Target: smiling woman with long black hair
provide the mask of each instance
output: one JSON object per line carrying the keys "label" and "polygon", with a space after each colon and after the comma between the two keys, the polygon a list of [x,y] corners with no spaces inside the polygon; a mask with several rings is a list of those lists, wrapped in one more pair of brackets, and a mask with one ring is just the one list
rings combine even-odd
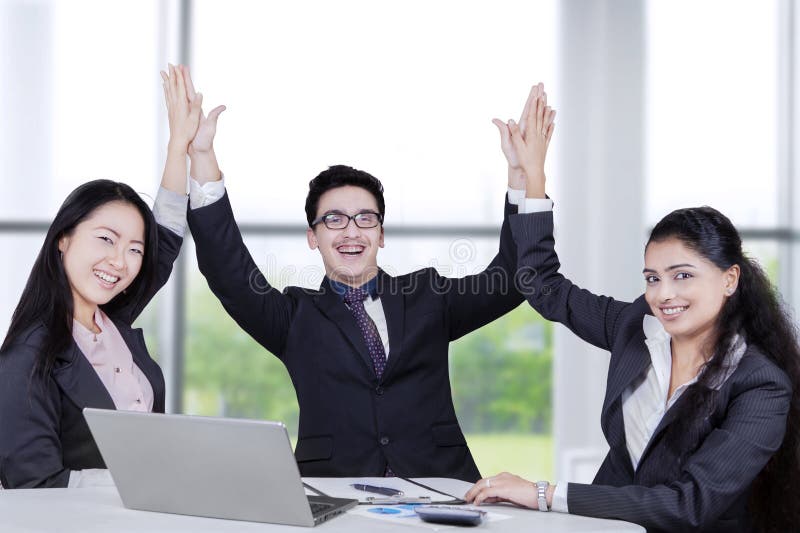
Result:
{"label": "smiling woman with long black hair", "polygon": [[582,290],[559,273],[560,265],[554,246],[552,203],[545,195],[544,157],[552,132],[552,112],[546,107],[542,87],[537,86],[538,102],[530,108],[525,127],[499,122],[505,150],[514,150],[527,179],[526,203],[510,221],[518,248],[519,286],[526,290],[528,302],[545,318],[562,323],[586,341],[611,353],[601,424],[610,449],[592,484],[532,482],[506,472],[480,481],[464,497],[475,504],[508,501],[527,507],[636,522],[651,531],[797,531],[800,523],[800,455],[800,351],[795,326],[760,266],[744,255],[739,234],[728,218],[711,207],[678,209],[657,223],[644,250],[645,294],[629,304]]}
{"label": "smiling woman with long black hair", "polygon": [[159,366],[148,354],[142,333],[130,326],[160,287],[166,282],[179,251],[186,225],[185,217],[158,216],[158,212],[179,212],[186,209],[186,156],[191,144],[203,142],[205,131],[216,126],[201,115],[200,98],[188,102],[181,70],[170,66],[170,75],[162,73],[169,117],[170,139],[163,179],[154,207],[156,216],[135,191],[125,184],[101,179],[81,185],[68,196],[54,218],[12,318],[10,327],[0,350],[0,484],[6,488],[87,486],[109,482],[103,461],[81,412],[84,407],[164,412],[165,382]]}

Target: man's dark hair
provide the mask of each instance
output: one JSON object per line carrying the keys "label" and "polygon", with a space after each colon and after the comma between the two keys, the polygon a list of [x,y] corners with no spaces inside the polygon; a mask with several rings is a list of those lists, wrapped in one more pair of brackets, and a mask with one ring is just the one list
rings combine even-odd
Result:
{"label": "man's dark hair", "polygon": [[371,193],[375,199],[382,219],[385,215],[385,205],[382,184],[378,179],[366,172],[344,165],[335,165],[322,172],[309,182],[309,191],[306,199],[305,208],[308,223],[310,227],[316,216],[320,197],[329,190],[347,185],[360,187]]}

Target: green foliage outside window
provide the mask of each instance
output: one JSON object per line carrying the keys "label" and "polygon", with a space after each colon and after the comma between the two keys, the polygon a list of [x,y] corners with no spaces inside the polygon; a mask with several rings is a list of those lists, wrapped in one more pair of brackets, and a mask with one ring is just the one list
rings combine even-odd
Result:
{"label": "green foliage outside window", "polygon": [[[552,328],[527,305],[522,306],[489,325],[451,344],[451,377],[457,414],[466,433],[548,433],[551,425],[551,404]],[[283,364],[250,338],[227,314],[200,277],[191,282],[187,316],[184,405],[186,412],[209,415],[280,420],[286,423],[291,433],[296,434],[298,410],[294,389]]]}
{"label": "green foliage outside window", "polygon": [[453,343],[450,350],[451,381],[456,409],[462,428],[469,433],[547,433],[551,432],[552,356],[552,326],[525,303],[507,315]]}

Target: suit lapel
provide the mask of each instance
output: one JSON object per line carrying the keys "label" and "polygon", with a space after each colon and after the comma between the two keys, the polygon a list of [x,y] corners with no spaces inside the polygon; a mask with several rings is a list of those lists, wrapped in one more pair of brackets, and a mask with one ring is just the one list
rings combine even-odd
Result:
{"label": "suit lapel", "polygon": [[[60,355],[53,371],[53,377],[61,389],[79,408],[88,407],[107,409],[116,409],[114,402],[102,381],[88,360],[73,340],[70,348]],[[112,319],[117,329],[131,352],[134,362],[147,378],[154,392],[154,402],[153,411],[162,412],[164,407],[161,403],[163,395],[159,394],[157,384],[163,382],[163,377],[156,363],[148,356],[141,333],[141,329],[134,330],[125,324]]]}
{"label": "suit lapel", "polygon": [[609,369],[609,378],[604,409],[604,416],[612,403],[620,400],[623,393],[635,379],[642,375],[650,365],[651,361],[648,349],[645,343],[645,336],[642,329],[638,328],[635,335],[631,338],[618,358],[612,358],[611,365]]}
{"label": "suit lapel", "polygon": [[113,400],[96,372],[73,340],[70,348],[60,355],[52,374],[54,379],[60,388],[78,408],[90,407],[106,409],[116,409]]}
{"label": "suit lapel", "polygon": [[[601,420],[611,448],[621,450],[627,450],[626,446],[625,429],[622,407],[622,396],[625,390],[639,377],[645,372],[651,362],[645,340],[644,332],[639,328],[623,349],[619,357],[613,357],[610,364],[608,385]],[[633,477],[634,473],[626,452],[626,460],[622,462],[627,466],[629,475]]]}
{"label": "suit lapel", "polygon": [[397,279],[380,270],[377,289],[386,319],[389,338],[389,355],[386,367],[381,381],[385,381],[390,373],[397,367],[398,361],[402,355],[402,350],[404,335],[405,299]]}
{"label": "suit lapel", "polygon": [[657,442],[660,435],[675,419],[679,411],[678,407],[683,399],[683,396],[676,401],[664,415],[650,438],[643,451],[639,461],[639,465],[643,464],[647,459],[649,454],[653,448],[655,442]]}
{"label": "suit lapel", "polygon": [[133,329],[125,323],[109,317],[113,322],[131,353],[135,364],[148,380],[154,393],[154,397],[153,412],[164,412],[164,406],[162,402],[163,394],[159,394],[159,390],[162,386],[163,382],[163,375],[159,366],[148,354],[142,331],[140,328]]}
{"label": "suit lapel", "polygon": [[[621,356],[616,362],[615,367],[609,369],[610,377],[607,398],[607,406],[614,402],[617,408],[613,410],[614,417],[619,419],[615,425],[619,427],[624,444],[624,420],[622,416],[622,394],[632,383],[635,379],[647,371],[651,363],[650,352],[645,341],[646,337],[643,328],[639,328],[626,346]],[[644,463],[651,449],[661,433],[674,421],[679,409],[676,409],[684,398],[679,398],[665,413],[650,438],[644,449],[639,461],[639,466]],[[613,411],[604,406],[604,418],[611,416],[606,413]],[[625,463],[630,464],[630,460]],[[637,468],[638,473],[641,468]]]}
{"label": "suit lapel", "polygon": [[373,376],[375,375],[374,367],[361,331],[352,313],[346,306],[342,299],[332,288],[329,284],[326,278],[320,288],[320,294],[313,297],[313,301],[320,311],[334,324],[340,329],[348,341],[358,354]]}

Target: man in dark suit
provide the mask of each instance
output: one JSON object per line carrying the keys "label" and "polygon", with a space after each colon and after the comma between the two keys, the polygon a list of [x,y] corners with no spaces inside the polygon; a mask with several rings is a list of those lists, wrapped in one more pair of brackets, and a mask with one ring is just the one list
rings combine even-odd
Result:
{"label": "man in dark suit", "polygon": [[[502,227],[500,252],[484,272],[459,279],[443,278],[432,267],[395,278],[377,267],[377,251],[383,244],[383,197],[380,182],[365,172],[338,165],[321,173],[311,183],[307,205],[309,246],[320,251],[327,274],[318,291],[289,286],[282,294],[268,285],[243,243],[227,197],[189,211],[189,225],[195,240],[199,266],[215,295],[239,325],[287,366],[301,407],[296,457],[304,476],[379,476],[388,473],[411,477],[450,477],[473,481],[480,477],[456,418],[449,384],[448,343],[517,307],[523,299],[511,282],[516,252],[506,222]],[[506,204],[506,216],[514,208]]]}
{"label": "man in dark suit", "polygon": [[[507,201],[498,254],[484,272],[459,279],[447,279],[430,268],[394,277],[377,267],[377,251],[384,246],[383,220],[385,211],[382,183],[368,173],[341,165],[327,169],[311,181],[306,205],[308,245],[321,253],[327,275],[317,291],[291,286],[280,292],[272,288],[258,269],[242,241],[213,152],[190,151],[192,180],[188,220],[196,245],[199,266],[215,295],[239,325],[286,365],[296,391],[300,412],[296,458],[303,476],[367,476],[448,477],[474,481],[480,477],[455,414],[449,381],[448,343],[488,323],[517,307],[523,299],[512,284],[517,252],[506,220],[517,208]],[[513,191],[524,178],[509,165],[509,197],[522,199],[523,191]]]}

